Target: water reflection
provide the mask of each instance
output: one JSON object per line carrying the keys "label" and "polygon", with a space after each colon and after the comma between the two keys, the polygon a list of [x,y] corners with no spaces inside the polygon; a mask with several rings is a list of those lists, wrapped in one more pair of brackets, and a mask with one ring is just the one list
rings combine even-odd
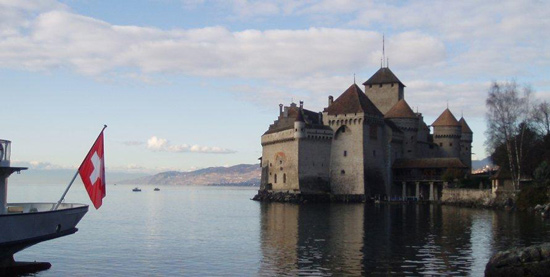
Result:
{"label": "water reflection", "polygon": [[487,261],[494,252],[513,246],[529,245],[550,240],[550,225],[531,215],[443,206],[421,205],[323,204],[298,205],[278,203],[261,203],[261,247],[262,257],[259,274],[264,275],[323,275],[397,274],[424,275],[482,275]]}

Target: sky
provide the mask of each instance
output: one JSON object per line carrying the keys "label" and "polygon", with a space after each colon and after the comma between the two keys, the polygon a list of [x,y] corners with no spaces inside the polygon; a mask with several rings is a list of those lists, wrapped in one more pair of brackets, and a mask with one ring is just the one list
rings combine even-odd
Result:
{"label": "sky", "polygon": [[473,159],[485,159],[485,99],[491,82],[512,80],[531,86],[538,100],[550,100],[550,1],[422,1],[314,0],[295,1],[199,0],[134,0],[130,1],[50,0],[0,0],[0,138],[12,141],[12,166],[29,166],[31,170],[77,169],[105,123],[106,171],[149,174],[172,170],[184,171],[213,166],[229,166],[242,163],[257,163],[261,153],[260,137],[277,117],[279,103],[288,104],[302,100],[306,109],[320,111],[327,105],[329,95],[338,96],[354,82],[363,83],[380,68],[383,35],[385,52],[390,68],[405,85],[405,99],[414,110],[422,113],[430,125],[447,106],[457,118],[463,115],[474,132]]}

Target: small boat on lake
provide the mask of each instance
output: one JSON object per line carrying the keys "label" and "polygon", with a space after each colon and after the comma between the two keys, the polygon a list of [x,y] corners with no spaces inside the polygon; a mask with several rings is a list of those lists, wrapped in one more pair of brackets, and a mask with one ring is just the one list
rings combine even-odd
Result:
{"label": "small boat on lake", "polygon": [[88,211],[88,205],[72,203],[7,203],[7,191],[8,179],[11,174],[15,172],[19,173],[28,168],[22,167],[10,167],[10,156],[11,142],[7,140],[0,140],[0,275],[25,274],[47,269],[52,265],[48,263],[33,262],[35,263],[15,262],[13,258],[14,254],[26,248],[38,243],[49,240],[72,234],[79,230],[75,227]]}
{"label": "small boat on lake", "polygon": [[154,191],[160,191],[160,189],[159,188],[155,188]]}
{"label": "small boat on lake", "polygon": [[134,192],[141,192],[141,189],[137,187],[136,186],[135,188],[131,190]]}

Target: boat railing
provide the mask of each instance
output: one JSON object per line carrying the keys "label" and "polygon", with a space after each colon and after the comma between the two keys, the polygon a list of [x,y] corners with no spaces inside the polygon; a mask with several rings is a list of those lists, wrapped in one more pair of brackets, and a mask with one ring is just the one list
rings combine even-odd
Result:
{"label": "boat railing", "polygon": [[1,140],[0,138],[0,167],[9,167],[10,165],[11,143],[11,141],[5,140]]}
{"label": "boat railing", "polygon": [[[56,203],[9,203],[7,206],[7,214],[28,213],[43,212],[52,211]],[[57,210],[71,209],[74,208],[85,207],[85,204],[71,203],[61,203]]]}

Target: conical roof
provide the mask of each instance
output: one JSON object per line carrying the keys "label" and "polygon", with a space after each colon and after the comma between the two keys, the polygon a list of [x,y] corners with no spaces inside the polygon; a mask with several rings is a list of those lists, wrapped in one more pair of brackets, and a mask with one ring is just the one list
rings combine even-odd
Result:
{"label": "conical roof", "polygon": [[413,111],[408,104],[404,99],[400,99],[384,116],[386,118],[417,118],[416,114]]}
{"label": "conical roof", "polygon": [[393,83],[397,83],[405,87],[405,86],[388,67],[382,67],[372,76],[365,82],[364,81],[363,85],[384,84]]}
{"label": "conical roof", "polygon": [[329,107],[324,110],[331,115],[340,114],[359,113],[363,113],[371,115],[383,117],[383,115],[364,93],[356,84],[353,84],[332,103]]}
{"label": "conical roof", "polygon": [[461,126],[461,124],[457,121],[455,117],[448,108],[432,123],[432,126],[436,127],[437,126]]}
{"label": "conical roof", "polygon": [[460,125],[461,123],[462,129],[462,133],[473,133],[473,131],[472,131],[463,117],[461,117],[461,119],[459,121]]}

